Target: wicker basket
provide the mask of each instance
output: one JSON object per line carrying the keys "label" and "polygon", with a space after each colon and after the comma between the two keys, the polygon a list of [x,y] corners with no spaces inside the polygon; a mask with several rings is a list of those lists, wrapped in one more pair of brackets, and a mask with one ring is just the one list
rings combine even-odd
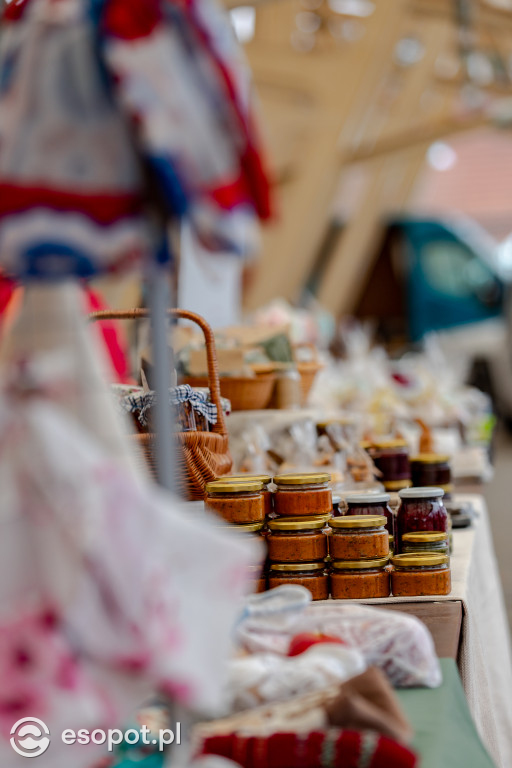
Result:
{"label": "wicker basket", "polygon": [[[271,399],[276,377],[274,373],[262,373],[252,377],[225,377],[220,379],[220,388],[222,396],[230,400],[233,411],[248,410],[261,410],[267,407]],[[202,387],[207,386],[207,379],[202,377],[184,377],[182,382],[193,387]]]}
{"label": "wicker basket", "polygon": [[[195,431],[175,433],[177,449],[175,453],[177,466],[176,481],[176,491],[186,498],[191,500],[204,498],[206,483],[231,471],[232,459],[229,452],[228,437],[224,414],[221,406],[219,381],[214,336],[210,327],[203,318],[192,312],[176,309],[170,309],[168,314],[174,317],[189,320],[197,324],[203,332],[205,338],[207,357],[208,377],[203,380],[205,386],[209,387],[212,401],[217,407],[218,419],[211,432]],[[153,476],[156,476],[156,436],[150,433],[133,435],[129,437],[143,449],[142,455]],[[99,311],[90,315],[90,320],[118,320],[123,319],[134,320],[148,317],[149,313],[144,308],[124,311]]]}

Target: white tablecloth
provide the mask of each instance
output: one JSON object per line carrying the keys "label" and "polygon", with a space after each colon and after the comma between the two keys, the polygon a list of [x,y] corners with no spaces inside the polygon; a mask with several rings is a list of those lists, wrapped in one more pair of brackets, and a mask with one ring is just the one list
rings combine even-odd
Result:
{"label": "white tablecloth", "polygon": [[[496,764],[500,768],[512,768],[512,658],[508,623],[485,503],[481,496],[472,495],[457,498],[470,500],[478,515],[472,527],[454,531],[454,553],[451,559],[452,577],[452,592],[448,597],[435,597],[435,600],[460,600],[463,604],[462,634],[458,662],[462,680],[471,712],[480,735]],[[433,600],[427,597],[406,598],[393,597],[385,599],[363,601],[381,605],[387,602],[420,602]]]}

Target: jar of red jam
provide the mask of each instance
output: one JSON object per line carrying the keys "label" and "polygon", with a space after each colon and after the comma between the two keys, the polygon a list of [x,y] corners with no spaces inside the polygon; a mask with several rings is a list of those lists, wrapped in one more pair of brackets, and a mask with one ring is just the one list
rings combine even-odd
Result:
{"label": "jar of red jam", "polygon": [[400,504],[395,521],[395,552],[399,555],[402,551],[402,540],[403,534],[418,531],[433,531],[446,532],[448,527],[448,516],[443,501],[444,492],[441,488],[429,487],[422,488],[408,488],[399,492]]}
{"label": "jar of red jam", "polygon": [[451,590],[451,576],[448,556],[443,554],[422,553],[424,554],[405,554],[395,555],[390,559],[393,566],[391,574],[391,588],[394,596],[407,596],[448,595]]}
{"label": "jar of red jam", "polygon": [[346,496],[345,500],[347,505],[347,509],[344,515],[373,515],[384,516],[386,519],[386,528],[390,534],[394,534],[394,516],[389,505],[390,496],[386,493],[354,493]]}
{"label": "jar of red jam", "polygon": [[269,487],[272,482],[272,477],[267,474],[241,474],[237,475],[228,475],[218,479],[223,481],[234,482],[260,481],[263,485],[262,492],[263,496],[266,516],[270,516],[273,511],[273,494]]}
{"label": "jar of red jam", "polygon": [[227,522],[235,524],[261,522],[265,521],[265,512],[264,501],[262,492],[263,488],[261,481],[235,482],[217,480],[206,484],[205,506],[216,512]]}
{"label": "jar of red jam", "polygon": [[401,439],[391,439],[374,442],[369,451],[370,455],[376,467],[381,473],[379,479],[383,484],[386,490],[396,492],[411,485],[411,477],[408,446],[406,442]]}
{"label": "jar of red jam", "polygon": [[453,490],[450,462],[450,457],[445,455],[430,453],[424,453],[411,458],[410,462],[411,466],[411,477],[413,486],[418,487],[439,487],[443,489],[445,493],[445,499],[449,496]]}
{"label": "jar of red jam", "polygon": [[342,515],[343,513],[341,508],[342,500],[341,496],[332,494],[332,516],[337,517]]}
{"label": "jar of red jam", "polygon": [[311,516],[332,513],[332,493],[329,487],[330,475],[326,473],[301,473],[299,474],[282,474],[273,478],[277,488],[274,497],[274,511],[279,516]]}
{"label": "jar of red jam", "polygon": [[426,552],[440,554],[449,554],[449,534],[447,533],[432,531],[424,531],[420,532],[413,532],[407,533],[402,536],[402,549],[403,553],[412,554],[418,554]]}
{"label": "jar of red jam", "polygon": [[313,600],[320,600],[327,599],[329,595],[329,580],[324,563],[302,563],[298,564],[286,563],[271,563],[268,579],[268,583],[269,589],[286,584],[300,585],[305,587],[310,590]]}
{"label": "jar of red jam", "polygon": [[388,557],[371,560],[343,561],[335,561],[331,562],[330,585],[331,596],[335,599],[363,599],[385,597],[390,595],[390,575],[386,567],[389,561]]}
{"label": "jar of red jam", "polygon": [[268,556],[271,561],[283,563],[288,562],[298,563],[303,562],[324,561],[328,553],[327,535],[323,531],[325,524],[325,518],[311,518],[299,517],[297,518],[279,518],[269,522],[268,527],[270,531],[267,537]]}
{"label": "jar of red jam", "polygon": [[331,519],[329,523],[332,529],[329,538],[329,553],[331,560],[354,561],[366,559],[371,560],[389,556],[389,535],[386,526],[387,521],[385,516],[360,515],[362,516],[345,516]]}

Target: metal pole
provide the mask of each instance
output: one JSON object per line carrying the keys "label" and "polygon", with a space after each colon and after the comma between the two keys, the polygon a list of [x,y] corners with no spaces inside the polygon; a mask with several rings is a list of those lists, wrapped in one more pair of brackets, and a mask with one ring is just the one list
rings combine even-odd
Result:
{"label": "metal pole", "polygon": [[149,269],[149,294],[148,301],[151,319],[153,362],[153,386],[156,396],[155,410],[156,420],[156,442],[157,476],[160,485],[169,490],[173,490],[174,482],[174,452],[172,422],[172,415],[169,398],[170,376],[170,359],[168,334],[169,320],[167,312],[170,305],[169,276],[169,266],[167,261],[162,262],[154,260]]}

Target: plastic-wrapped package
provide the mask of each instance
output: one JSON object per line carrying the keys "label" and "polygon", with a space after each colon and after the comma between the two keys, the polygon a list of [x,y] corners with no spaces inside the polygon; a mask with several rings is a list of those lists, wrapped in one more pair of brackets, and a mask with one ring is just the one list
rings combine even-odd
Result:
{"label": "plastic-wrapped package", "polygon": [[247,602],[244,616],[237,628],[237,641],[244,649],[252,653],[272,652],[283,655],[287,653],[291,638],[298,633],[313,632],[340,638],[348,647],[360,651],[367,665],[372,665],[384,670],[394,687],[438,687],[442,681],[441,671],[431,635],[426,626],[416,617],[393,611],[350,603],[341,605],[327,602],[314,605],[310,605],[311,597],[303,587],[291,585],[275,589],[260,596],[254,596]]}
{"label": "plastic-wrapped package", "polygon": [[332,643],[313,646],[299,656],[285,657],[272,653],[262,653],[241,657],[231,661],[229,667],[228,691],[232,700],[232,711],[238,711],[277,701],[285,701],[293,697],[325,688],[337,682],[342,682],[364,671],[366,667],[362,654],[356,650]]}

